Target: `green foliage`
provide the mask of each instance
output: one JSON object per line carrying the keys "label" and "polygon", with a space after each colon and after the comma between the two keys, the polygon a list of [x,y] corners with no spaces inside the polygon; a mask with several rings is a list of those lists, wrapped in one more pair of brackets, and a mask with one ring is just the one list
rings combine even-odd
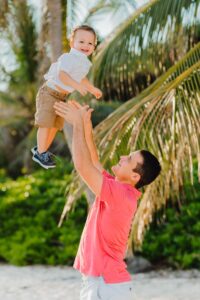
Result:
{"label": "green foliage", "polygon": [[[174,268],[181,268],[185,269],[190,268],[200,268],[200,252],[199,254],[200,244],[200,196],[199,185],[196,173],[194,188],[192,188],[188,183],[186,186],[186,191],[183,199],[188,199],[181,202],[183,202],[180,208],[173,205],[168,205],[165,214],[165,222],[161,221],[159,225],[155,220],[151,225],[149,230],[146,234],[142,249],[142,255],[149,259],[152,263],[157,264],[163,263]],[[159,211],[157,217],[157,221],[160,215],[163,215],[163,211]]]}
{"label": "green foliage", "polygon": [[106,118],[110,114],[116,109],[120,106],[120,102],[111,102],[98,101],[91,105],[94,109],[94,112],[92,114],[92,119],[93,127],[95,127],[97,125]]}
{"label": "green foliage", "polygon": [[5,173],[1,170],[0,191],[0,213],[1,217],[0,236],[0,260],[18,265],[35,264],[48,264],[52,265],[59,264],[72,264],[75,256],[86,215],[86,201],[82,197],[79,202],[76,211],[71,213],[67,222],[65,222],[61,228],[57,227],[58,222],[65,202],[64,193],[66,186],[71,180],[71,175],[72,165],[63,160],[55,170],[40,170],[31,175],[20,177],[15,181],[8,178],[5,181]]}
{"label": "green foliage", "polygon": [[29,164],[30,158],[30,144],[33,145],[32,143],[34,134],[33,125],[33,118],[35,110],[35,100],[37,91],[39,58],[38,53],[38,36],[34,19],[33,10],[27,3],[27,1],[9,1],[8,12],[4,16],[7,21],[7,25],[5,29],[0,32],[0,38],[3,37],[10,47],[11,51],[10,55],[16,60],[12,68],[0,67],[0,70],[8,80],[7,84],[8,84],[6,91],[0,91],[0,158],[0,167],[5,165],[12,175],[16,176],[20,174],[20,170],[23,166],[30,170]]}

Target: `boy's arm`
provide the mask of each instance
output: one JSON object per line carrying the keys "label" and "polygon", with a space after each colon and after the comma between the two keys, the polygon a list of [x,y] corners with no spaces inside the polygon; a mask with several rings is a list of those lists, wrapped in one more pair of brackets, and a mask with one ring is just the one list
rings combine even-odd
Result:
{"label": "boy's arm", "polygon": [[82,79],[81,83],[86,87],[89,92],[93,91],[94,87],[90,81],[89,81],[87,77],[86,77]]}
{"label": "boy's arm", "polygon": [[87,93],[87,89],[84,85],[79,83],[72,78],[69,74],[63,71],[60,71],[59,74],[59,78],[61,82],[65,85],[70,86],[76,90],[83,96],[85,96]]}
{"label": "boy's arm", "polygon": [[101,90],[92,85],[92,84],[88,79],[86,76],[85,78],[83,78],[81,82],[91,94],[92,94],[98,99],[102,97],[102,93]]}

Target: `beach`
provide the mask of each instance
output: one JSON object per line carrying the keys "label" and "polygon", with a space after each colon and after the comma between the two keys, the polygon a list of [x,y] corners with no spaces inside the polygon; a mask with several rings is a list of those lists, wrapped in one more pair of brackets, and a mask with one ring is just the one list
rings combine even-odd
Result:
{"label": "beach", "polygon": [[[35,266],[18,267],[9,265],[0,265],[0,299],[5,300],[58,300],[62,299],[69,300],[79,300],[79,293],[81,281],[81,275],[71,267],[57,267]],[[159,270],[161,271],[153,271],[145,273],[132,274],[132,278],[135,295],[134,300],[199,300],[200,298],[200,271],[197,270],[183,271]]]}

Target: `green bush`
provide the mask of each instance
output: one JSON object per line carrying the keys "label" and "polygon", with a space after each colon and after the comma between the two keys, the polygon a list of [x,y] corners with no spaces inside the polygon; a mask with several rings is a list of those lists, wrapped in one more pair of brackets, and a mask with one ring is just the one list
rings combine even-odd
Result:
{"label": "green bush", "polygon": [[91,105],[94,109],[93,113],[92,114],[92,118],[93,128],[106,118],[110,114],[115,110],[121,105],[121,103],[116,101],[117,102],[111,102],[97,101],[93,103],[91,103]]}
{"label": "green bush", "polygon": [[31,175],[20,177],[15,181],[8,178],[5,181],[5,173],[1,170],[0,193],[0,260],[6,262],[17,265],[36,264],[48,264],[52,265],[59,264],[72,264],[78,247],[80,237],[86,216],[87,206],[85,199],[83,197],[78,201],[76,210],[70,214],[68,220],[64,222],[61,228],[56,227],[58,223],[65,201],[64,193],[66,186],[71,180],[71,175],[72,165],[63,160],[56,169],[50,170],[40,170]]}
{"label": "green bush", "polygon": [[200,195],[199,184],[197,178],[197,170],[196,170],[194,187],[192,188],[190,183],[186,184],[185,189],[185,194],[183,198],[181,207],[170,204],[165,211],[165,221],[161,221],[159,226],[157,220],[163,215],[163,211],[158,212],[157,217],[151,225],[150,228],[146,234],[142,249],[142,255],[151,261],[153,264],[158,265],[162,264],[176,268],[180,268],[184,269],[191,268],[200,268],[200,251],[199,253],[200,245]]}

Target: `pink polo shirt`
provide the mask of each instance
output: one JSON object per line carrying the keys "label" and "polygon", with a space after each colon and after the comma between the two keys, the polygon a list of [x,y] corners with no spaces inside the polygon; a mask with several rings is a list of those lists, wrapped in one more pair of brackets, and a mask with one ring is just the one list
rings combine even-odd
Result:
{"label": "pink polo shirt", "polygon": [[126,265],[123,259],[125,255],[129,233],[131,226],[132,220],[137,208],[137,201],[141,193],[135,188],[128,184],[121,183],[115,180],[115,178],[105,171],[103,171],[103,181],[100,196],[96,198],[89,212],[82,235],[77,255],[74,264],[74,268],[78,270],[82,273],[89,276],[103,276],[106,283],[116,283],[130,281],[131,279],[130,275],[126,269]]}

